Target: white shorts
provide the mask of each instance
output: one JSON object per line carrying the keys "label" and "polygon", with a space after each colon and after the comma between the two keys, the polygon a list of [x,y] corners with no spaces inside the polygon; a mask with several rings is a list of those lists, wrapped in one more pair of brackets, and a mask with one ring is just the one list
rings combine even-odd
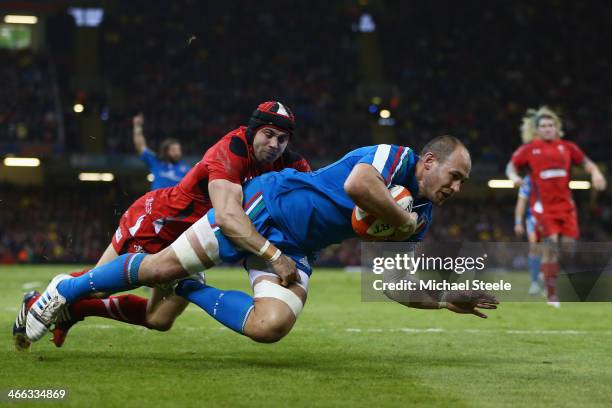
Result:
{"label": "white shorts", "polygon": [[[259,258],[254,255],[250,255],[245,261],[245,266],[248,272],[249,277],[250,281],[251,287],[253,287],[254,282],[258,277],[263,276],[269,276],[278,278],[278,275],[274,273],[271,269],[267,263],[260,258]],[[299,277],[300,275],[301,282],[295,282],[307,293],[308,291],[309,275],[302,271],[303,270],[298,269]]]}

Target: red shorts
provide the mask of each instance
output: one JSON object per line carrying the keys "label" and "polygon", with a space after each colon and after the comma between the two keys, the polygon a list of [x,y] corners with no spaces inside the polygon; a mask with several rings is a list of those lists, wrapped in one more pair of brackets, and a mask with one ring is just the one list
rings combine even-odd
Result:
{"label": "red shorts", "polygon": [[535,215],[537,222],[537,230],[540,237],[545,238],[556,234],[577,239],[579,235],[579,229],[576,210],[574,209],[565,212],[545,213]]}
{"label": "red shorts", "polygon": [[136,252],[157,253],[167,247],[206,212],[207,208],[200,203],[196,203],[173,188],[153,190],[139,198],[125,211],[120,220],[119,226],[112,238],[112,244],[115,250],[119,254],[130,252]]}

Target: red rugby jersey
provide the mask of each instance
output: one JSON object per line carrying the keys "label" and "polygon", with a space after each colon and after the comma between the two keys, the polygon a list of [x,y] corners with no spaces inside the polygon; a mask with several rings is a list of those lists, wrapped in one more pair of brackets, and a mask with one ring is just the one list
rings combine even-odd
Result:
{"label": "red rugby jersey", "polygon": [[208,182],[217,179],[224,179],[234,183],[241,184],[253,178],[270,171],[279,171],[285,168],[292,168],[304,172],[311,171],[310,165],[302,156],[287,149],[280,158],[270,164],[262,164],[256,161],[254,156],[253,147],[247,143],[246,134],[247,127],[241,126],[227,134],[214,145],[206,151],[202,159],[190,170],[176,187],[188,206],[192,201],[194,205],[194,212],[201,215],[208,211],[212,206],[208,193]]}
{"label": "red rugby jersey", "polygon": [[[531,175],[532,185],[532,193],[530,197],[530,205],[535,213],[550,213],[568,211],[575,207],[569,187],[571,164],[580,165],[584,162],[585,156],[583,152],[575,143],[560,139],[545,141],[538,139],[523,145],[516,150],[512,156],[511,161],[517,169],[526,168]],[[534,205],[538,200],[543,208]]]}

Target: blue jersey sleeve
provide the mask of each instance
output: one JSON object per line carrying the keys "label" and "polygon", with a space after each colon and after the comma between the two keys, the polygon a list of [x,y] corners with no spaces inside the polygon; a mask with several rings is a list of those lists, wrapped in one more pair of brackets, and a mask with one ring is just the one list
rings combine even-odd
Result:
{"label": "blue jersey sleeve", "polygon": [[413,211],[417,212],[418,216],[417,225],[417,232],[410,237],[408,241],[413,242],[422,242],[430,226],[432,219],[432,205],[429,201],[428,203],[418,204],[415,203],[415,206],[413,206]]}
{"label": "blue jersey sleeve", "polygon": [[398,184],[405,185],[410,165],[414,159],[413,151],[408,147],[384,144],[381,145],[373,146],[370,151],[361,158],[358,163],[365,163],[370,164],[378,170],[382,176],[387,186],[394,184]]}
{"label": "blue jersey sleeve", "polygon": [[531,189],[531,184],[530,177],[526,176],[523,181],[523,183],[519,189],[518,193],[519,197],[528,198],[530,197]]}
{"label": "blue jersey sleeve", "polygon": [[150,170],[150,171],[154,172],[155,169],[160,166],[160,162],[159,160],[156,156],[150,149],[146,148],[145,149],[141,155],[140,154],[140,159],[144,161]]}

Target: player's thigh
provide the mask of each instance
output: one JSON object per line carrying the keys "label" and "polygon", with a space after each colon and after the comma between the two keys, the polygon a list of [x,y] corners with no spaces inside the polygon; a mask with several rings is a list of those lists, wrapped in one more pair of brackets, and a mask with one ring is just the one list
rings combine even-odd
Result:
{"label": "player's thigh", "polygon": [[575,209],[574,211],[568,212],[567,215],[562,218],[562,225],[560,233],[565,241],[571,239],[576,240],[579,235],[579,227],[577,215]]}
{"label": "player's thigh", "polygon": [[171,245],[155,255],[149,256],[144,259],[139,270],[139,278],[143,284],[156,284],[163,283],[193,275],[210,268],[221,262],[221,247],[220,242],[206,214],[179,236]]}
{"label": "player's thigh", "polygon": [[138,270],[138,278],[141,284],[151,286],[170,282],[174,280],[187,277],[188,275],[172,247],[167,247],[159,253],[148,255],[143,259]]}
{"label": "player's thigh", "polygon": [[107,263],[111,261],[119,256],[114,247],[112,243],[108,245],[108,246],[98,261],[96,265],[96,267]]}

